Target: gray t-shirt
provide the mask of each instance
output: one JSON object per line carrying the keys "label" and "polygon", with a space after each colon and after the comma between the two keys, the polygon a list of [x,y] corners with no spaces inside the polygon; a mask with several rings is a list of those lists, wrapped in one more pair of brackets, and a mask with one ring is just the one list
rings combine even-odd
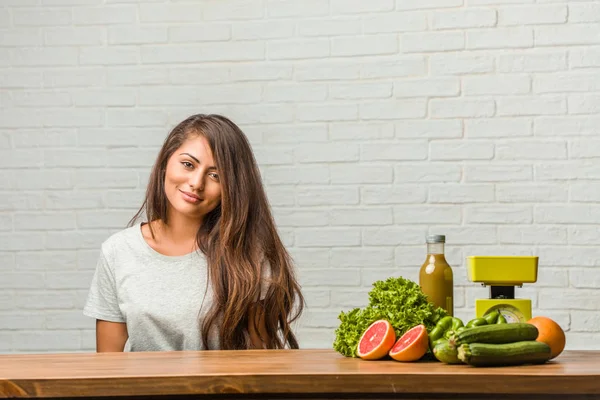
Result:
{"label": "gray t-shirt", "polygon": [[[102,244],[100,255],[83,313],[87,316],[106,321],[126,323],[129,336],[124,351],[150,351],[205,350],[201,338],[201,323],[213,303],[213,294],[211,286],[207,284],[207,264],[204,255],[199,252],[195,252],[180,256],[167,256],[157,252],[145,241],[141,231],[141,224],[136,224],[113,235]],[[218,333],[213,332],[208,339],[209,349],[219,349]],[[263,284],[262,295],[266,294],[267,285]],[[269,275],[266,267],[264,279]]]}

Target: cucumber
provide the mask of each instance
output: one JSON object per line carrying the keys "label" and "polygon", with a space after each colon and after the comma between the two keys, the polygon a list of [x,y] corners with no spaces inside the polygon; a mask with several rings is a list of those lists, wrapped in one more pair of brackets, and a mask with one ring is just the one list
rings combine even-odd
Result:
{"label": "cucumber", "polygon": [[510,365],[539,364],[547,362],[551,357],[551,349],[547,344],[531,340],[518,342],[501,344],[490,344],[478,343],[462,344],[458,349],[458,358],[463,362],[472,366],[497,366]]}
{"label": "cucumber", "polygon": [[531,324],[525,323],[512,323],[510,324],[501,324],[485,325],[468,328],[452,336],[449,340],[451,344],[457,347],[462,344],[477,343],[482,343],[499,344],[535,340],[539,333],[537,327]]}
{"label": "cucumber", "polygon": [[466,328],[470,328],[476,326],[480,326],[489,324],[485,318],[476,318],[471,320],[467,323]]}
{"label": "cucumber", "polygon": [[433,350],[434,357],[440,361],[447,364],[461,364],[462,362],[458,357],[458,353],[455,347],[450,345],[448,341],[439,340]]}

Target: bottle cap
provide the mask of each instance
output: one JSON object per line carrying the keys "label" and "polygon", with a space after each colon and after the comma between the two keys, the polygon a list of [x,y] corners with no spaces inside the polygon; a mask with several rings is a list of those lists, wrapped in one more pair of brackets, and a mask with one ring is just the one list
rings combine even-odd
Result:
{"label": "bottle cap", "polygon": [[426,239],[427,243],[445,243],[445,235],[428,235]]}

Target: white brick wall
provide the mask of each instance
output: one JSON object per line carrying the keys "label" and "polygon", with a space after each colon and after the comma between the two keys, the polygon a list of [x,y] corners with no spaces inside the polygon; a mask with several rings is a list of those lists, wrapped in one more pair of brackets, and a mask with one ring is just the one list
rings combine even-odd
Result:
{"label": "white brick wall", "polygon": [[516,291],[534,302],[534,314],[554,317],[567,331],[569,349],[600,348],[600,115],[600,7],[597,1],[537,0],[224,0],[0,0],[0,352],[87,351],[94,349],[94,322],[80,315],[101,242],[125,225],[140,204],[151,163],[169,128],[192,112],[223,113],[241,125],[252,141],[283,238],[296,260],[309,307],[298,329],[303,347],[330,348],[339,311],[365,305],[371,282],[393,275],[416,279],[425,255],[424,237],[428,233],[446,233],[448,257],[455,270],[457,314],[471,319],[475,299],[487,296],[485,289],[467,281],[464,259],[472,254],[535,254],[540,256],[539,282]]}

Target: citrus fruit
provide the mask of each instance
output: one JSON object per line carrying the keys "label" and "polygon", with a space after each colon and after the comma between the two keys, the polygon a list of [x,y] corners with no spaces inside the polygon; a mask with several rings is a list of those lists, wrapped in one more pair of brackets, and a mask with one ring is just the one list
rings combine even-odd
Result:
{"label": "citrus fruit", "polygon": [[379,320],[372,323],[365,331],[361,337],[358,344],[357,353],[360,358],[367,360],[376,360],[385,357],[394,344],[396,338],[394,329],[388,320]]}
{"label": "citrus fruit", "polygon": [[538,330],[539,334],[536,340],[547,344],[551,349],[551,359],[556,357],[564,350],[566,343],[566,337],[564,332],[560,325],[550,318],[542,316],[538,316],[530,319],[527,323],[534,325]]}
{"label": "citrus fruit", "polygon": [[399,338],[389,352],[389,354],[394,360],[407,362],[419,360],[420,358],[424,356],[428,349],[429,344],[428,335],[425,326],[422,324],[414,327],[409,330]]}

